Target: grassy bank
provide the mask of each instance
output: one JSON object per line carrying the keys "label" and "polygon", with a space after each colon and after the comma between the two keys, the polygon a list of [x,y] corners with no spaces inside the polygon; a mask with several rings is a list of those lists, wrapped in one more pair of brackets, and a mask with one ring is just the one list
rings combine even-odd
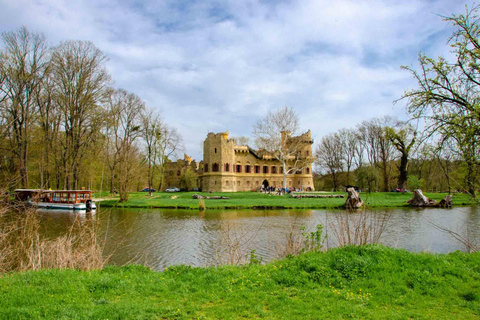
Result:
{"label": "grassy bank", "polygon": [[331,250],[324,253],[310,253],[264,265],[234,266],[224,266],[216,268],[192,268],[183,266],[170,268],[163,272],[156,272],[141,266],[111,267],[92,271],[52,270],[7,274],[0,277],[0,318],[99,319],[177,319],[245,318],[320,319],[370,318],[381,319],[478,319],[480,315],[480,253],[468,254],[457,252],[446,255],[417,254],[381,246],[371,245],[360,247],[349,247]]}
{"label": "grassy bank", "polygon": [[[344,205],[346,199],[338,198],[319,198],[313,199],[305,198],[299,199],[293,198],[287,195],[283,196],[279,196],[255,192],[215,193],[182,192],[174,193],[157,192],[150,196],[144,192],[131,193],[128,201],[120,204],[117,197],[105,197],[100,206],[107,207],[154,208],[168,208],[199,209],[199,200],[193,199],[192,195],[196,193],[207,196],[221,196],[230,197],[230,199],[224,200],[217,200],[207,199],[204,201],[206,208],[217,209],[243,209],[268,208],[277,209],[328,208],[336,208]],[[367,207],[373,208],[392,207],[404,207],[409,205],[404,202],[412,198],[412,193],[391,193],[362,193],[361,197],[364,201]],[[453,197],[453,205],[468,205],[472,204],[471,199],[468,195],[462,194],[458,194]],[[446,194],[442,193],[425,193],[426,196],[432,199],[439,200],[443,199]],[[327,194],[340,194],[347,195],[343,191],[338,193],[324,193]]]}

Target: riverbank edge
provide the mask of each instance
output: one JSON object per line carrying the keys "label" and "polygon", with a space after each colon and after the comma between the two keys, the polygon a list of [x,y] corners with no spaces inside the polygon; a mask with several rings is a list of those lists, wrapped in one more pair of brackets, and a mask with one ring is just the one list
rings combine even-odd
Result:
{"label": "riverbank edge", "polygon": [[[303,198],[299,199],[287,196],[268,198],[262,198],[263,194],[249,193],[237,193],[241,196],[237,199],[235,193],[226,193],[231,199],[227,200],[216,200],[204,199],[205,208],[210,209],[240,210],[244,209],[257,210],[275,210],[298,209],[344,209],[345,199],[340,198],[307,199]],[[160,193],[163,198],[147,198],[144,193],[132,193],[135,198],[121,204],[117,199],[104,199],[98,202],[101,207],[108,208],[169,209],[199,210],[199,200],[188,198],[180,198],[170,199],[166,197],[172,194]],[[360,194],[365,203],[363,208],[370,209],[407,208],[413,208],[405,201],[411,198],[411,194],[384,193]],[[465,195],[457,195],[453,197],[453,205],[457,207],[475,206],[479,204]],[[425,193],[430,198],[439,201],[445,197],[446,193]],[[328,194],[336,195],[344,193],[323,193]],[[186,193],[182,196],[188,196],[194,193]],[[214,194],[224,196],[225,193],[216,193]],[[279,201],[287,204],[274,204]],[[251,196],[251,198],[243,198],[244,195]],[[259,204],[259,202],[268,202],[268,204]],[[233,204],[225,202],[235,202]]]}
{"label": "riverbank edge", "polygon": [[154,271],[146,267],[129,265],[123,267],[109,266],[100,270],[83,271],[71,270],[46,270],[0,275],[0,318],[67,318],[86,319],[109,318],[176,319],[199,318],[205,319],[220,318],[262,317],[271,318],[340,318],[353,317],[383,319],[404,318],[434,318],[438,319],[455,318],[473,319],[480,317],[480,253],[471,254],[456,252],[448,254],[414,253],[378,245],[337,248],[323,252],[307,253],[261,265],[228,266],[197,268],[185,266],[170,267],[162,272]]}

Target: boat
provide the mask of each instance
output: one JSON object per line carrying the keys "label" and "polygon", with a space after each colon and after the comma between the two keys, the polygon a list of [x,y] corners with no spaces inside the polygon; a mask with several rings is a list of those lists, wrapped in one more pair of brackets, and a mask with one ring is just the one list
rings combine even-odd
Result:
{"label": "boat", "polygon": [[91,211],[96,210],[96,205],[92,198],[92,190],[55,190],[33,189],[15,189],[15,200],[23,202],[38,208],[47,209],[76,210]]}

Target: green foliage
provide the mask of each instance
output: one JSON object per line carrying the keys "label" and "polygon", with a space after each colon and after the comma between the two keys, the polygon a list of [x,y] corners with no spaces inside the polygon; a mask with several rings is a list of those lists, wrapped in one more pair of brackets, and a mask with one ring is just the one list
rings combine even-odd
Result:
{"label": "green foliage", "polygon": [[316,226],[316,230],[309,233],[305,232],[306,228],[304,227],[301,228],[302,232],[302,236],[306,239],[303,242],[303,246],[302,251],[305,252],[313,252],[320,251],[323,247],[323,245],[327,237],[323,235],[323,225],[319,224]]}
{"label": "green foliage", "polygon": [[255,250],[251,250],[249,255],[246,256],[249,258],[249,263],[250,265],[255,264],[261,264],[263,257],[258,258],[260,257],[255,253],[257,251]]}
{"label": "green foliage", "polygon": [[418,189],[422,188],[423,182],[424,182],[423,179],[419,179],[417,176],[413,175],[409,175],[407,181],[407,188],[411,190],[412,192],[414,189]]}
{"label": "green foliage", "polygon": [[186,266],[169,267],[163,272],[156,272],[145,267],[133,266],[120,267],[112,266],[99,270],[84,272],[73,270],[48,270],[35,272],[15,273],[0,277],[0,319],[34,318],[65,319],[221,319],[244,318],[289,319],[329,319],[333,318],[398,319],[410,318],[419,319],[476,319],[480,313],[478,290],[480,283],[480,253],[472,254],[457,252],[445,255],[415,253],[374,245],[329,250],[325,252],[313,252],[263,265],[255,263],[244,266],[228,266],[205,268],[194,268]]}

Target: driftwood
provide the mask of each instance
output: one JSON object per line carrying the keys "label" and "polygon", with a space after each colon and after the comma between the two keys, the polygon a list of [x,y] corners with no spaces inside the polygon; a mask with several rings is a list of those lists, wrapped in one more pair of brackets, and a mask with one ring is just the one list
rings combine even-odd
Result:
{"label": "driftwood", "polygon": [[344,198],[344,195],[324,195],[306,194],[295,194],[291,196],[298,199],[303,198]]}
{"label": "driftwood", "polygon": [[420,189],[415,189],[413,192],[413,198],[407,201],[407,203],[408,203],[415,207],[438,207],[447,208],[452,207],[452,196],[450,195],[446,195],[444,199],[443,199],[439,202],[435,200],[427,198]]}
{"label": "driftwood", "polygon": [[357,209],[363,206],[363,202],[360,197],[358,192],[353,188],[348,188],[347,190],[348,194],[347,199],[345,205],[346,209]]}
{"label": "driftwood", "polygon": [[230,199],[229,197],[217,196],[203,196],[201,195],[195,194],[191,197],[193,197],[193,199]]}

